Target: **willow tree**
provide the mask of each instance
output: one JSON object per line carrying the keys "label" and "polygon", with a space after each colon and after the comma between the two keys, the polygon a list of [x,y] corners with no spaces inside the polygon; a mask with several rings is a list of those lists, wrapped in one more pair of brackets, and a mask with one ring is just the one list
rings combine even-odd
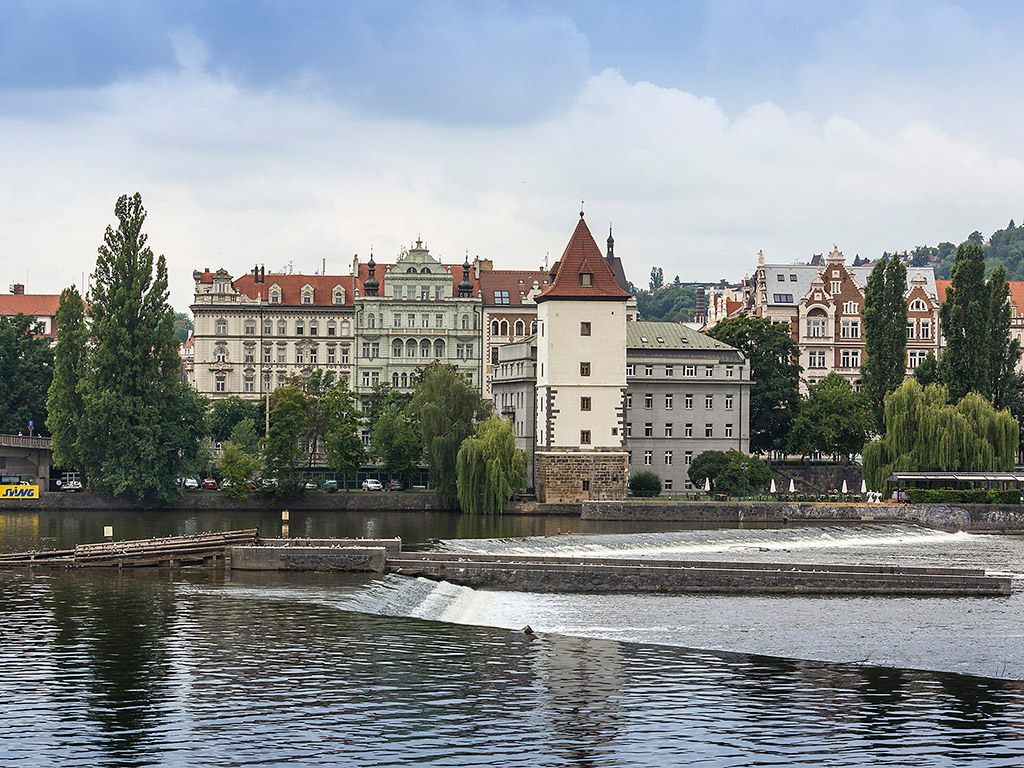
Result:
{"label": "willow tree", "polygon": [[87,348],[87,335],[83,300],[77,289],[72,285],[61,293],[55,320],[56,340],[54,355],[54,372],[47,399],[47,426],[52,437],[53,460],[58,467],[77,468],[82,465],[80,446],[79,427],[83,406],[80,384],[85,371],[85,359]]}
{"label": "willow tree", "polygon": [[900,471],[1007,471],[1013,468],[1017,453],[1020,433],[1018,424],[1007,409],[996,411],[986,398],[975,392],[968,393],[955,405],[949,403],[947,390],[943,385],[935,384],[922,388],[915,378],[911,378],[885,399],[885,434],[883,438],[869,443],[863,451],[864,476],[871,489],[881,490],[892,473]]}
{"label": "willow tree", "polygon": [[905,295],[906,285],[906,268],[900,259],[893,257],[879,263],[872,269],[864,293],[863,322],[866,359],[862,368],[863,392],[869,406],[876,430],[880,433],[884,430],[884,397],[901,385],[904,378],[906,345],[907,307]]}
{"label": "willow tree", "polygon": [[461,509],[468,514],[501,514],[504,504],[516,490],[525,486],[527,478],[525,453],[516,447],[512,422],[493,415],[477,425],[476,436],[466,439],[458,451],[456,464],[458,499]]}

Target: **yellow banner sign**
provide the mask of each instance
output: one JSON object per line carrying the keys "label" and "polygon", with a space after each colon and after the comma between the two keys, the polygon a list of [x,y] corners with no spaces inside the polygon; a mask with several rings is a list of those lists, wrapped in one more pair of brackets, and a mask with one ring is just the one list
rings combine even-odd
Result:
{"label": "yellow banner sign", "polygon": [[0,485],[0,499],[4,499],[29,498],[34,499],[39,498],[39,487],[34,485]]}

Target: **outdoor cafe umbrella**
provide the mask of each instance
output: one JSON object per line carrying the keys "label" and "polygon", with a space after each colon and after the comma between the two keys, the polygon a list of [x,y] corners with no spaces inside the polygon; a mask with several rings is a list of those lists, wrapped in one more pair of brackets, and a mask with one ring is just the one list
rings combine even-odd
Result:
{"label": "outdoor cafe umbrella", "polygon": [[776,483],[774,477],[771,480],[770,489],[770,493],[774,494],[777,492],[776,487]]}
{"label": "outdoor cafe umbrella", "polygon": [[704,492],[709,492],[710,490],[710,478],[706,476],[705,481],[704,488]]}
{"label": "outdoor cafe umbrella", "polygon": [[846,479],[844,479],[842,485],[842,491],[841,489],[842,494],[847,494],[848,492],[848,487]]}
{"label": "outdoor cafe umbrella", "polygon": [[861,494],[863,494],[867,493],[866,481],[862,478],[861,490]]}
{"label": "outdoor cafe umbrella", "polygon": [[794,479],[790,477],[789,489],[789,493],[791,494],[795,492],[795,486]]}

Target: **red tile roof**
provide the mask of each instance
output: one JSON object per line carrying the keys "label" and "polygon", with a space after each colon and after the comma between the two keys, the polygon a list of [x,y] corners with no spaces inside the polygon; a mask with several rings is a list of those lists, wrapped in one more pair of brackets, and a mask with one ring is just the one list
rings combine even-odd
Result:
{"label": "red tile roof", "polygon": [[[1024,281],[1007,281],[1011,301],[1017,307],[1016,314],[1019,316],[1024,316]],[[935,282],[938,299],[940,304],[945,301],[948,288],[951,284],[951,280],[941,280],[937,279]]]}
{"label": "red tile roof", "polygon": [[[582,216],[561,258],[552,271],[551,285],[537,296],[536,301],[540,302],[552,299],[590,300],[610,300],[627,301],[631,295],[617,285],[613,271],[606,261]],[[590,285],[583,285],[582,274],[591,274]]]}
{"label": "red tile roof", "polygon": [[[393,263],[375,263],[374,275],[379,284],[378,293],[379,298],[385,296],[387,275],[389,270],[395,266]],[[441,264],[452,276],[452,295],[446,298],[458,297],[458,283],[462,281],[463,271],[463,264]],[[365,296],[364,282],[369,276],[368,268],[366,263],[360,261],[356,283],[360,296]],[[473,297],[480,296],[480,286],[479,281],[475,276],[475,271],[471,265],[469,272],[469,278],[473,285]]]}
{"label": "red tile roof", "polygon": [[[479,282],[484,306],[521,306],[536,282],[538,287],[542,290],[546,288],[550,280],[549,272],[542,270],[483,270],[480,274]],[[494,295],[496,291],[508,291],[508,303],[498,304]]]}
{"label": "red tile roof", "polygon": [[19,313],[36,317],[55,316],[59,305],[60,295],[10,294],[0,294],[0,315],[9,316],[17,315]]}
{"label": "red tile roof", "polygon": [[946,292],[951,283],[951,280],[944,280],[936,279],[935,282],[938,302],[941,304],[944,303],[946,296]]}
{"label": "red tile roof", "polygon": [[[281,306],[310,306],[301,304],[301,288],[308,284],[314,288],[313,306],[333,306],[333,288],[340,284],[345,290],[345,306],[353,307],[352,277],[347,275],[310,275],[265,273],[265,283],[256,283],[252,273],[247,273],[233,280],[234,289],[254,299],[258,296],[267,301],[271,285],[277,284],[282,290]],[[201,277],[200,282],[206,282]]]}

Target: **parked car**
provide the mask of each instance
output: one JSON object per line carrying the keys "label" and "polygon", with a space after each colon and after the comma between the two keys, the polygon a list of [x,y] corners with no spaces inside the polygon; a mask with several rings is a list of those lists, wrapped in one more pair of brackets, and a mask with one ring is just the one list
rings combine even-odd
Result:
{"label": "parked car", "polygon": [[82,490],[82,483],[78,480],[70,479],[68,480],[58,481],[63,492],[78,492]]}
{"label": "parked car", "polygon": [[277,487],[278,483],[275,478],[265,478],[261,480],[261,485],[265,488]]}
{"label": "parked car", "polygon": [[367,491],[383,491],[383,485],[379,480],[370,478],[363,481],[362,486],[362,490]]}
{"label": "parked car", "polygon": [[322,488],[326,491],[337,491],[339,487],[338,482],[332,479],[333,480],[326,480],[323,484]]}
{"label": "parked car", "polygon": [[385,490],[390,491],[404,491],[405,487],[403,481],[399,479],[392,479],[386,484]]}
{"label": "parked car", "polygon": [[304,488],[306,490],[316,490],[318,487],[316,483],[311,480],[305,481]]}
{"label": "parked car", "polygon": [[185,477],[183,483],[183,488],[188,489],[198,489],[200,486],[197,479],[189,477]]}
{"label": "parked car", "polygon": [[212,478],[207,478],[203,480],[201,485],[202,489],[210,489],[215,490],[218,488],[218,484],[216,480]]}

